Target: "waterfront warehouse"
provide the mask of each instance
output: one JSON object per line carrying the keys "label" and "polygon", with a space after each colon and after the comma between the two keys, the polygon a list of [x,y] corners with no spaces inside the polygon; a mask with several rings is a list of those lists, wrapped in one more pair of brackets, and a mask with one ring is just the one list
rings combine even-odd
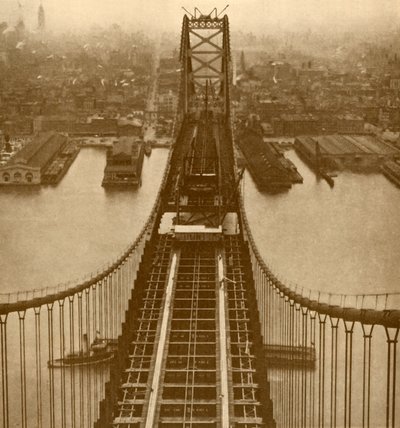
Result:
{"label": "waterfront warehouse", "polygon": [[46,132],[37,135],[29,142],[5,165],[0,168],[0,185],[34,185],[41,184],[43,173],[57,155],[68,143],[68,137],[59,133],[51,132]]}
{"label": "waterfront warehouse", "polygon": [[107,150],[107,163],[104,171],[103,186],[126,185],[131,185],[135,186],[141,184],[141,175],[144,152],[143,142],[137,140],[133,137],[120,137],[118,141],[114,142],[113,146]]}

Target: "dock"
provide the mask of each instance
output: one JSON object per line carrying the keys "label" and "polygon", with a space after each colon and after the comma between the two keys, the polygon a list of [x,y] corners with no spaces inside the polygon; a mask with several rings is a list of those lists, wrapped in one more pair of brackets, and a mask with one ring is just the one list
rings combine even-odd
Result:
{"label": "dock", "polygon": [[139,186],[141,183],[141,177],[144,154],[144,144],[143,142],[132,137],[120,137],[118,141],[114,142],[112,147],[107,149],[107,163],[104,172],[104,177],[102,183],[102,187],[129,186]]}

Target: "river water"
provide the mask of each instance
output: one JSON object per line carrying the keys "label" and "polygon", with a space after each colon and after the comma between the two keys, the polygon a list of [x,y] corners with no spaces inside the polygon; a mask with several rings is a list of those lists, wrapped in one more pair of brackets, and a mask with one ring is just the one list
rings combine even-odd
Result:
{"label": "river water", "polygon": [[101,185],[106,159],[106,151],[100,148],[83,148],[64,178],[56,187],[0,189],[0,252],[1,292],[24,290],[56,285],[76,279],[96,270],[117,257],[138,235],[152,207],[162,176],[168,153],[165,149],[154,149],[150,157],[144,159],[141,187],[135,190],[105,190]]}
{"label": "river water", "polygon": [[[395,291],[399,284],[400,268],[398,262],[400,255],[400,191],[381,174],[362,175],[345,172],[335,179],[335,186],[332,190],[324,180],[317,180],[313,172],[299,159],[293,150],[286,154],[296,165],[305,182],[295,185],[289,192],[276,195],[259,193],[248,173],[244,180],[245,203],[250,223],[259,249],[276,274],[291,283],[323,291],[334,290],[339,293],[366,293]],[[100,187],[105,163],[105,150],[85,147],[58,186],[33,189],[0,189],[0,251],[1,291],[6,292],[51,286],[81,277],[101,267],[119,255],[127,245],[135,239],[150,211],[162,176],[168,154],[167,150],[157,149],[144,161],[142,186],[136,190],[108,191]]]}
{"label": "river water", "polygon": [[315,175],[293,150],[285,154],[293,161],[304,180],[303,184],[294,185],[289,192],[275,195],[269,195],[259,192],[248,173],[245,177],[244,190],[245,206],[254,237],[261,253],[276,275],[292,285],[320,290],[324,292],[351,293],[357,294],[400,291],[400,266],[397,261],[400,257],[400,191],[381,174],[372,174],[366,175],[343,172],[336,178],[334,188],[331,189],[325,180],[318,180]]}
{"label": "river water", "polygon": [[[304,179],[304,183],[293,187],[289,192],[276,195],[263,194],[257,190],[250,176],[246,173],[243,185],[246,209],[256,242],[262,254],[277,275],[302,286],[323,290],[348,293],[385,292],[395,291],[398,284],[400,268],[398,263],[400,248],[400,191],[379,174],[365,175],[342,173],[335,181],[335,186],[332,190],[325,181],[318,181],[313,173],[291,150],[287,155],[297,166]],[[135,190],[119,191],[107,191],[101,187],[105,158],[105,150],[85,147],[58,186],[35,189],[0,189],[0,269],[2,273],[1,292],[5,292],[51,286],[69,279],[80,278],[115,258],[135,239],[150,211],[163,173],[168,154],[167,150],[157,149],[144,161],[141,187]],[[385,368],[381,367],[382,351],[386,348],[384,330],[376,328],[372,366],[374,378],[372,426],[383,426],[385,403],[385,382],[376,382],[385,375]],[[35,355],[30,350],[27,354],[28,426],[35,425]],[[42,318],[42,376],[48,386],[46,312],[44,307]],[[272,396],[275,401],[279,418],[279,398],[283,372],[271,370],[270,375]],[[103,384],[103,375],[84,371],[72,382],[80,392],[81,384],[90,386],[90,376]],[[27,330],[27,349],[34,350],[34,311],[28,311],[25,323]],[[355,325],[354,361],[361,361],[363,348],[361,326]],[[362,365],[356,363],[354,371],[353,397],[361,397]],[[19,359],[8,358],[10,379],[19,379]],[[49,393],[46,385],[43,389],[44,426],[48,426],[48,408]],[[8,344],[11,354],[18,355],[18,334],[10,334]],[[10,387],[10,402],[19,402],[19,383],[14,381]],[[18,332],[18,316],[14,314],[8,320],[9,332]],[[55,373],[56,403],[60,402],[60,372]],[[339,332],[339,355],[344,356],[344,335],[342,327]],[[361,421],[361,400],[355,400],[354,416]],[[10,407],[11,420],[19,420],[19,406]],[[60,308],[55,305],[53,324],[58,329]],[[343,358],[338,363],[338,380],[343,379]],[[59,335],[54,335],[54,350],[61,349]],[[328,324],[326,342],[331,343],[330,328]],[[337,412],[343,414],[342,398]],[[307,383],[311,386],[312,372]],[[326,397],[330,387],[325,385]],[[341,385],[338,395],[343,397]],[[327,349],[327,361],[331,355]]]}

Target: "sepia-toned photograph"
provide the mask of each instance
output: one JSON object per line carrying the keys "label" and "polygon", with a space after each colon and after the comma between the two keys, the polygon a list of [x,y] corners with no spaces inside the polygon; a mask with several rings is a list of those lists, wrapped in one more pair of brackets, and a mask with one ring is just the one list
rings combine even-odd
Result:
{"label": "sepia-toned photograph", "polygon": [[11,0],[0,0],[0,428],[400,428],[400,4],[397,0]]}

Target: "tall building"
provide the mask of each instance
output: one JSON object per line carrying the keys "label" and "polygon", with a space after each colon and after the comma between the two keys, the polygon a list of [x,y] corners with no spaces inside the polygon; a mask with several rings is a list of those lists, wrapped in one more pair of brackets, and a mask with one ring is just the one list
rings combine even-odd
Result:
{"label": "tall building", "polygon": [[240,62],[241,73],[245,73],[246,71],[246,65],[244,51],[241,51]]}
{"label": "tall building", "polygon": [[23,16],[23,11],[21,3],[18,0],[18,17],[17,22],[15,28],[17,34],[18,40],[22,40],[24,38],[25,34],[25,26]]}
{"label": "tall building", "polygon": [[38,30],[42,32],[45,30],[45,13],[44,8],[42,2],[41,2],[38,9]]}

